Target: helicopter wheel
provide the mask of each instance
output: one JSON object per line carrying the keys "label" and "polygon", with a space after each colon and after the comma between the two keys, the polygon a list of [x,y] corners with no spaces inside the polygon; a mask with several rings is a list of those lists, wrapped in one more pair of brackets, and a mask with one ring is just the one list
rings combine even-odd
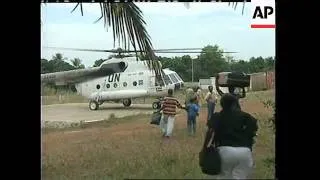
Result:
{"label": "helicopter wheel", "polygon": [[131,99],[125,99],[124,101],[123,99],[123,104],[125,107],[129,107],[130,106],[132,102],[131,103]]}
{"label": "helicopter wheel", "polygon": [[152,107],[154,109],[159,109],[160,107],[160,103],[158,102],[153,102]]}
{"label": "helicopter wheel", "polygon": [[99,107],[99,103],[95,101],[90,101],[89,104],[89,109],[92,110],[97,110]]}

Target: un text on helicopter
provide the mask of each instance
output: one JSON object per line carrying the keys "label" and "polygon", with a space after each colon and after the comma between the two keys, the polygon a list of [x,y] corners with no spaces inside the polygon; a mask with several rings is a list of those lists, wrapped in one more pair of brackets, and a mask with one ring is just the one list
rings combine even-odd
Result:
{"label": "un text on helicopter", "polygon": [[114,73],[116,74],[112,74],[108,76],[108,82],[119,82],[120,80],[120,73]]}

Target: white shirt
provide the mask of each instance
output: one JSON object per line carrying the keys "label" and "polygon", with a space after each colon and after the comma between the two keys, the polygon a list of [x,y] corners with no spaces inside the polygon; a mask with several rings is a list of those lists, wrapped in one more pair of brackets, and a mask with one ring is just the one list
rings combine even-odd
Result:
{"label": "white shirt", "polygon": [[210,91],[206,94],[205,99],[207,102],[211,101],[212,102],[216,102],[217,98],[216,94],[213,92],[211,93]]}

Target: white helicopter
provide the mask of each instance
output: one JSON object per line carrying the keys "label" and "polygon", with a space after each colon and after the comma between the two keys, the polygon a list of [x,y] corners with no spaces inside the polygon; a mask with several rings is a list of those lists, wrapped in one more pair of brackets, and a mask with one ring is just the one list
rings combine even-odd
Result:
{"label": "white helicopter", "polygon": [[[159,97],[166,95],[168,89],[180,89],[183,83],[181,77],[176,74],[180,79],[174,83],[169,74],[176,73],[176,72],[161,69],[160,77],[156,77],[156,73],[148,68],[146,61],[151,61],[149,60],[137,60],[138,57],[133,57],[130,55],[121,55],[121,53],[135,52],[133,51],[124,51],[120,49],[114,50],[98,50],[84,49],[62,48],[55,48],[59,49],[83,51],[106,52],[114,52],[119,53],[117,57],[106,60],[98,67],[76,70],[51,73],[41,74],[41,78],[42,84],[53,82],[58,86],[61,85],[74,84],[78,94],[88,98],[89,102],[89,110],[96,110],[106,101],[122,102],[125,107],[130,106],[133,98],[146,97],[154,96]],[[193,51],[188,52],[176,51],[170,51],[173,50],[187,50],[185,49],[163,49],[153,51],[159,53],[200,53]],[[156,109],[159,108],[159,99],[152,103],[152,108]],[[192,48],[192,50],[201,50],[201,48]],[[160,65],[161,68],[161,63],[157,60]]]}

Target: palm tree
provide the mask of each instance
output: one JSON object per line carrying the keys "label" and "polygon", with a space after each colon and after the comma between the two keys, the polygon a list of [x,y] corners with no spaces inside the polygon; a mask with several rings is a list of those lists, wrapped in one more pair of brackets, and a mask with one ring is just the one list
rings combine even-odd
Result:
{"label": "palm tree", "polygon": [[[114,46],[115,44],[115,39],[119,40],[119,46],[121,41],[124,46],[127,50],[131,44],[136,52],[136,55],[140,54],[141,55],[147,57],[152,60],[154,60],[156,57],[154,53],[153,48],[150,37],[145,27],[146,23],[143,18],[142,11],[132,2],[126,3],[99,3],[101,11],[101,17],[96,20],[96,22],[103,19],[105,27],[113,27],[113,32]],[[160,75],[161,71],[158,61],[146,61],[149,68],[155,71],[156,75]],[[78,3],[75,7],[71,12],[75,11],[79,6],[83,17],[83,8],[82,3]],[[236,9],[238,3],[229,3],[229,7],[231,5]],[[183,3],[188,9],[189,7],[189,3]],[[44,4],[48,2],[47,0],[44,0]]]}
{"label": "palm tree", "polygon": [[84,69],[85,67],[82,63],[82,62],[79,58],[75,58],[72,60],[70,60],[73,66],[77,69]]}
{"label": "palm tree", "polygon": [[61,53],[56,53],[52,58],[52,60],[61,61],[67,60],[66,59],[66,57],[65,59]]}

